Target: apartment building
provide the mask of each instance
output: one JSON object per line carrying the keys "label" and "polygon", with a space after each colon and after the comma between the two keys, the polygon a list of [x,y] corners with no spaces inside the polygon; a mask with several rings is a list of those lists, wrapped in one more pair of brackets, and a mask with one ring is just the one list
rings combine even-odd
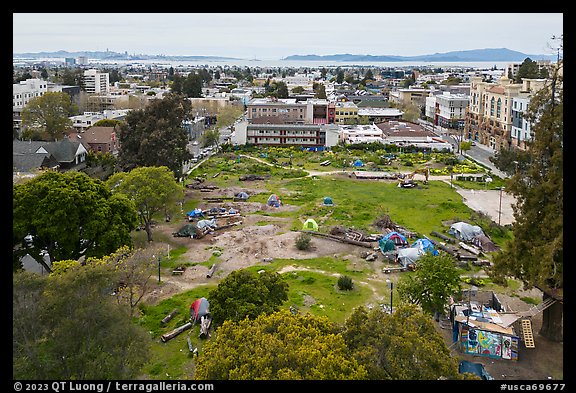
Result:
{"label": "apartment building", "polygon": [[447,92],[443,92],[440,94],[430,94],[426,99],[425,115],[434,124],[445,128],[456,129],[463,129],[465,124],[465,118],[469,100],[469,96],[462,94],[454,94]]}
{"label": "apartment building", "polygon": [[413,104],[421,107],[425,105],[426,98],[430,94],[430,89],[416,88],[403,88],[395,90],[389,93],[389,97],[391,101],[400,104]]}
{"label": "apartment building", "polygon": [[21,115],[22,111],[31,99],[44,95],[48,90],[48,82],[40,79],[32,78],[34,79],[28,79],[17,84],[13,84],[13,128],[20,133],[22,120]]}
{"label": "apartment building", "polygon": [[335,104],[335,124],[345,124],[355,122],[358,120],[358,106],[354,102],[348,101],[336,101]]}
{"label": "apartment building", "polygon": [[338,142],[338,127],[334,125],[322,124],[248,124],[246,127],[246,143],[261,146],[280,146],[287,147],[292,146],[321,148],[335,146]]}
{"label": "apartment building", "polygon": [[258,118],[265,118],[272,117],[282,121],[285,124],[306,124],[306,114],[307,104],[304,102],[299,102],[295,99],[279,99],[275,97],[267,97],[265,98],[257,98],[250,100],[247,106],[247,119],[249,123]]}
{"label": "apartment building", "polygon": [[[511,63],[506,66],[504,73],[504,75],[515,79],[520,67],[523,63]],[[546,69],[549,75],[551,75],[553,71],[554,64],[549,60],[535,60],[539,71]]]}
{"label": "apartment building", "polygon": [[511,145],[518,149],[525,150],[527,147],[527,142],[531,141],[534,136],[531,129],[531,123],[525,116],[527,110],[533,93],[544,87],[547,80],[545,79],[523,79],[523,87],[518,97],[513,98],[511,111],[512,115],[511,141]]}
{"label": "apartment building", "polygon": [[106,95],[110,90],[109,77],[109,73],[103,73],[95,69],[84,70],[84,77],[85,91],[89,94]]}
{"label": "apartment building", "polygon": [[[530,94],[535,92],[544,86],[545,80],[540,79],[524,80],[522,84],[515,84],[504,74],[497,83],[483,82],[481,77],[472,77],[471,84],[470,101],[465,123],[464,135],[468,138],[478,141],[497,151],[504,149],[509,149],[513,147],[512,135],[513,119],[512,109],[514,99],[525,93]],[[515,146],[523,145],[516,141]]]}
{"label": "apartment building", "polygon": [[347,144],[362,143],[383,142],[383,134],[382,130],[372,123],[368,125],[344,125],[340,126],[340,139],[343,143]]}

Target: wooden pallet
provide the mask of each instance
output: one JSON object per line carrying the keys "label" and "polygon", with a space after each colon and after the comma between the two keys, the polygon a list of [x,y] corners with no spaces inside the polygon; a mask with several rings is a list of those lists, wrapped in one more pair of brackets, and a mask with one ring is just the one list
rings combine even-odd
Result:
{"label": "wooden pallet", "polygon": [[521,320],[521,325],[524,342],[526,348],[535,348],[535,344],[533,334],[531,323],[532,322],[528,319],[523,319],[525,320]]}

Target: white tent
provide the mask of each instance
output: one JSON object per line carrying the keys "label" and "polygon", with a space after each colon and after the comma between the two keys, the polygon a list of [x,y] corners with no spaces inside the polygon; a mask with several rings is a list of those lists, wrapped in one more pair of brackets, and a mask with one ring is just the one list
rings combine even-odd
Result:
{"label": "white tent", "polygon": [[463,241],[471,241],[475,237],[479,235],[483,235],[484,234],[481,227],[473,225],[463,222],[458,222],[451,225],[448,233]]}
{"label": "white tent", "polygon": [[400,264],[405,268],[408,268],[409,265],[415,265],[416,260],[421,256],[425,254],[425,251],[421,248],[412,247],[410,248],[405,248],[398,250],[397,259]]}

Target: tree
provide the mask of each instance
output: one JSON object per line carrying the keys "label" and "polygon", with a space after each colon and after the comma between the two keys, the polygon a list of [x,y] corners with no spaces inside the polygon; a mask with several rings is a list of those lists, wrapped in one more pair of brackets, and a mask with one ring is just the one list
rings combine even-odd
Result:
{"label": "tree", "polygon": [[[489,274],[502,283],[507,276],[512,276],[522,281],[527,289],[536,287],[542,290],[544,300],[551,297],[562,301],[563,295],[563,96],[562,79],[556,69],[549,84],[538,92],[531,98],[526,115],[532,124],[533,141],[528,144],[528,162],[519,169],[506,183],[506,190],[516,197],[516,203],[513,207],[515,220],[512,225],[513,241],[493,258],[494,265]],[[561,302],[556,302],[543,311],[543,321],[540,335],[554,341],[563,341],[563,307]]]}
{"label": "tree", "polygon": [[67,93],[59,92],[48,92],[41,96],[32,98],[24,108],[22,112],[22,126],[26,133],[35,133],[44,140],[56,140],[63,137],[64,132],[72,126],[72,121],[68,118],[77,110],[76,106],[72,103],[70,97]]}
{"label": "tree", "polygon": [[205,147],[216,145],[218,145],[220,138],[220,133],[219,131],[216,127],[215,129],[207,130],[201,135],[202,146]]}
{"label": "tree", "polygon": [[522,63],[519,68],[514,81],[516,83],[522,83],[522,79],[525,78],[532,79],[540,77],[540,73],[538,65],[536,62],[527,57]]}
{"label": "tree", "polygon": [[25,272],[13,274],[13,378],[43,380],[133,379],[139,377],[141,368],[149,359],[149,335],[135,324],[124,310],[114,303],[111,292],[117,283],[117,273],[108,266],[100,264],[91,264],[84,266],[77,265],[61,275],[40,276]]}
{"label": "tree", "polygon": [[128,172],[121,172],[113,174],[105,183],[113,193],[124,195],[134,203],[141,223],[143,223],[147,234],[148,242],[153,241],[151,225],[154,215],[159,212],[169,211],[173,209],[172,203],[182,199],[183,192],[182,188],[176,181],[173,174],[167,166],[160,167],[142,167],[136,168]]}
{"label": "tree", "polygon": [[140,166],[168,166],[177,178],[182,175],[183,163],[191,158],[191,153],[187,150],[188,136],[183,122],[189,118],[191,110],[191,105],[189,100],[181,96],[169,94],[160,100],[155,100],[143,110],[132,110],[126,117],[124,123],[120,124],[117,135],[121,148],[118,158],[118,164],[121,170],[128,171]]}
{"label": "tree", "polygon": [[276,311],[281,304],[287,300],[288,285],[280,274],[268,272],[256,273],[248,270],[242,269],[232,272],[218,284],[218,287],[209,292],[208,298],[213,319],[216,324],[222,323],[226,320],[239,321],[247,317],[254,319],[259,315]]}
{"label": "tree", "polygon": [[381,380],[436,380],[440,378],[459,379],[456,359],[451,356],[449,349],[445,345],[443,337],[437,332],[430,319],[420,311],[416,305],[410,304],[403,304],[396,308],[393,314],[386,313],[380,308],[374,308],[369,311],[363,306],[357,307],[346,321],[342,335],[351,354],[368,372],[367,378]]}
{"label": "tree", "polygon": [[397,288],[399,294],[402,300],[415,304],[420,306],[424,312],[437,315],[443,313],[451,295],[460,291],[460,279],[458,271],[455,267],[453,258],[447,254],[442,254],[435,256],[430,253],[427,253],[418,259],[416,270],[409,275],[402,276],[398,283]]}
{"label": "tree", "polygon": [[194,72],[190,72],[187,77],[183,82],[182,87],[182,93],[187,97],[197,98],[202,97],[202,89],[203,83],[202,76]]}
{"label": "tree", "polygon": [[203,351],[196,362],[195,379],[206,380],[251,380],[256,379],[279,380],[329,380],[364,379],[367,371],[347,353],[344,341],[338,333],[338,328],[326,317],[317,317],[310,315],[294,315],[285,309],[268,315],[261,315],[253,320],[248,318],[238,321],[227,321],[217,329],[217,336],[204,344]]}
{"label": "tree", "polygon": [[113,195],[101,180],[93,179],[82,172],[59,172],[49,171],[23,184],[18,184],[13,187],[13,245],[20,244],[25,236],[29,234],[33,236],[32,247],[14,253],[15,259],[27,252],[40,261],[40,250],[46,250],[53,260],[76,259],[83,255],[87,257],[93,256],[98,257],[109,254],[123,245],[132,245],[130,234],[137,224],[136,210],[134,204],[123,195]]}

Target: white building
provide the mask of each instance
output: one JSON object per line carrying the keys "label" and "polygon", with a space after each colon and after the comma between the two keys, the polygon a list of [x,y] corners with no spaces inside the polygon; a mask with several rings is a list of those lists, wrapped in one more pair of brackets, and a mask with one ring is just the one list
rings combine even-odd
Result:
{"label": "white building", "polygon": [[48,82],[40,79],[28,79],[24,81],[22,81],[18,84],[13,84],[13,128],[19,132],[21,128],[21,114],[23,109],[32,98],[39,97],[45,94],[48,90]]}
{"label": "white building", "polygon": [[522,146],[526,141],[530,141],[532,138],[531,127],[531,123],[525,119],[525,114],[531,98],[527,95],[521,95],[512,99],[512,124],[511,131],[512,145],[518,146]]}
{"label": "white building", "polygon": [[466,112],[469,101],[469,96],[462,94],[453,94],[448,92],[444,92],[441,94],[426,96],[425,112],[426,116],[431,119],[432,123],[441,127],[457,129],[464,127]]}
{"label": "white building", "polygon": [[340,125],[340,139],[346,144],[380,142],[381,144],[383,141],[383,131],[374,124],[370,124],[368,125]]}
{"label": "white building", "polygon": [[110,89],[109,78],[109,73],[102,73],[95,69],[84,70],[84,77],[85,91],[89,94],[105,95],[109,93]]}

